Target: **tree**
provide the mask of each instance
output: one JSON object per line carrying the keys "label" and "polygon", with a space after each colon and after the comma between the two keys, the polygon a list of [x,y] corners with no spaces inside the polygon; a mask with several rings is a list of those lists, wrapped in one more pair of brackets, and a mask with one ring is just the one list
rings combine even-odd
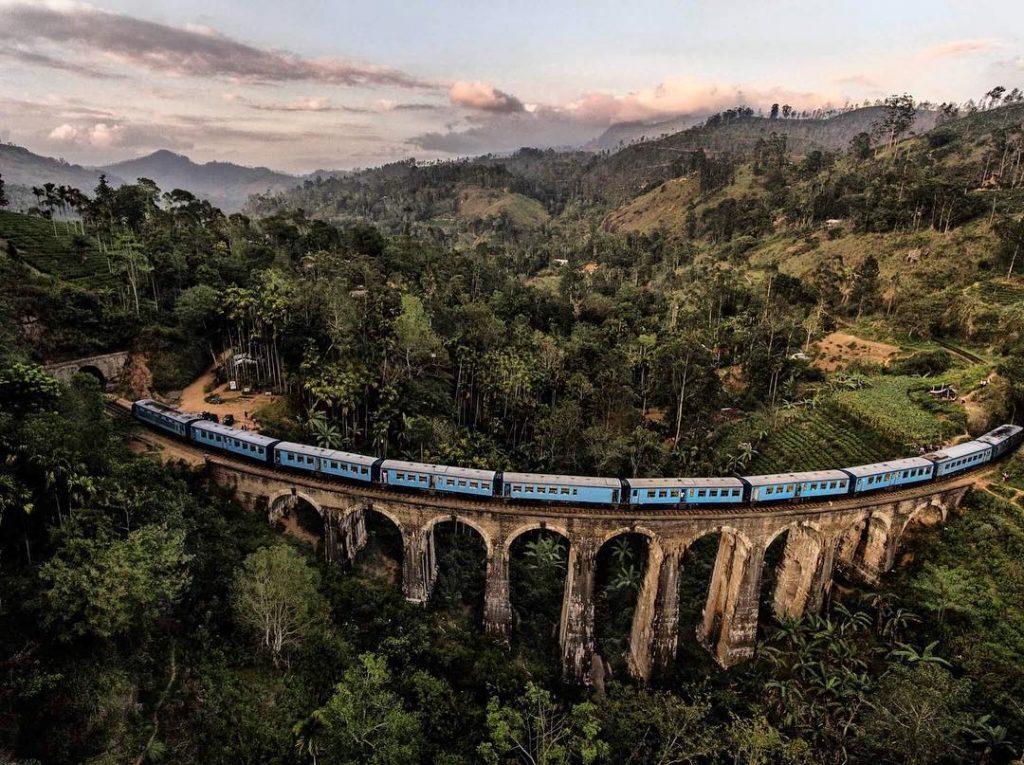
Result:
{"label": "tree", "polygon": [[1,173],[0,175],[0,208],[7,207],[9,203],[7,196],[6,198],[4,181]]}
{"label": "tree", "polygon": [[916,116],[916,105],[912,96],[906,93],[901,95],[892,95],[884,101],[885,111],[881,120],[875,123],[874,128],[877,135],[885,137],[885,147],[892,147],[899,139],[912,125]]}
{"label": "tree", "polygon": [[327,616],[327,606],[319,591],[320,578],[318,572],[306,562],[302,556],[284,543],[262,548],[246,558],[233,580],[231,603],[236,620],[251,632],[261,649],[268,652],[276,666],[291,653],[298,649],[314,630],[324,624]]}
{"label": "tree", "polygon": [[493,696],[487,706],[488,740],[479,746],[478,752],[489,765],[512,765],[516,763],[527,765],[567,765],[571,762],[579,761],[587,765],[600,759],[607,751],[607,745],[599,738],[600,724],[596,706],[591,703],[579,703],[567,711],[556,703],[549,692],[530,682],[525,691],[512,706],[501,705]]}
{"label": "tree", "polygon": [[960,750],[960,732],[972,721],[964,712],[968,690],[967,681],[954,679],[947,670],[930,663],[921,663],[911,667],[895,667],[884,676],[872,698],[872,708],[864,722],[862,743],[883,761],[902,763],[906,765],[923,765],[943,761]]}
{"label": "tree", "polygon": [[993,227],[999,239],[999,245],[997,253],[1002,265],[1007,266],[1007,278],[1012,275],[1024,249],[1024,218],[1016,219],[1009,217],[1004,217],[997,220]]}
{"label": "tree", "polygon": [[850,302],[856,306],[858,317],[866,310],[871,310],[879,299],[879,277],[880,269],[877,259],[872,255],[868,255],[855,270],[853,276],[853,282],[850,295]]}
{"label": "tree", "polygon": [[66,639],[87,635],[110,638],[136,631],[145,632],[172,607],[189,581],[187,565],[191,558],[184,550],[185,533],[160,524],[145,525],[120,538],[105,523],[90,537],[81,524],[71,523],[66,527],[61,548],[41,569],[40,576],[45,585],[46,619]]}
{"label": "tree", "polygon": [[867,132],[860,132],[851,139],[849,147],[849,154],[859,161],[863,161],[871,157],[871,135]]}
{"label": "tree", "polygon": [[314,711],[310,718],[295,727],[299,750],[308,753],[314,763],[322,761],[331,765],[404,765],[418,761],[423,747],[421,724],[417,716],[403,708],[401,700],[391,689],[394,683],[384,658],[368,652],[359,657],[359,664],[345,672],[342,682],[337,684],[332,695],[325,705]]}
{"label": "tree", "polygon": [[778,118],[779,114],[780,107],[778,103],[773,103],[771,107],[769,119],[774,120]]}
{"label": "tree", "polygon": [[688,703],[675,694],[667,692],[646,692],[631,687],[615,686],[601,707],[602,730],[609,745],[609,762],[647,762],[662,765],[684,765],[711,761],[723,750],[723,731],[710,720],[711,706],[704,702]]}

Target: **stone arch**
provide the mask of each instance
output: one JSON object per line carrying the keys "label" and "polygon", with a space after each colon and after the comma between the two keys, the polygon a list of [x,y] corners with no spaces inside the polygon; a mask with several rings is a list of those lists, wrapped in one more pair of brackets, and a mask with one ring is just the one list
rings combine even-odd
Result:
{"label": "stone arch", "polygon": [[901,524],[897,539],[901,541],[912,522],[917,521],[929,526],[942,524],[945,520],[948,512],[948,506],[941,495],[927,497],[925,501],[918,503]]}
{"label": "stone arch", "polygon": [[[288,503],[294,498],[301,499],[315,509],[322,519],[324,518],[324,511],[322,506],[316,501],[312,499],[309,495],[294,488],[279,491],[267,497],[267,504],[268,520],[274,526],[288,510]],[[281,502],[282,499],[287,499],[289,502]]]}
{"label": "stone arch", "polygon": [[572,538],[567,529],[559,524],[554,524],[543,521],[536,521],[524,524],[516,528],[507,535],[504,542],[505,551],[506,557],[511,550],[513,545],[518,538],[529,532],[539,530],[548,531],[558,535],[565,539],[571,546]]}
{"label": "stone arch", "polygon": [[268,503],[268,519],[273,526],[280,527],[287,533],[309,543],[319,552],[324,551],[330,559],[330,554],[327,550],[328,532],[328,520],[323,507],[303,492],[291,491],[277,493]]}
{"label": "stone arch", "polygon": [[105,389],[108,385],[108,381],[106,376],[98,366],[90,364],[87,364],[77,369],[76,374],[82,374],[90,376],[96,379],[99,383],[101,387]]}
{"label": "stone arch", "polygon": [[421,528],[422,533],[429,534],[433,532],[435,526],[443,522],[461,523],[473,529],[480,537],[484,544],[485,550],[488,555],[492,553],[494,545],[489,533],[476,521],[468,519],[455,513],[434,516],[428,520]]}
{"label": "stone arch", "polygon": [[753,542],[747,534],[738,528],[726,523],[709,526],[694,534],[687,537],[685,541],[684,549],[688,550],[697,542],[706,537],[717,534],[728,534],[744,545],[748,549],[753,546]]}

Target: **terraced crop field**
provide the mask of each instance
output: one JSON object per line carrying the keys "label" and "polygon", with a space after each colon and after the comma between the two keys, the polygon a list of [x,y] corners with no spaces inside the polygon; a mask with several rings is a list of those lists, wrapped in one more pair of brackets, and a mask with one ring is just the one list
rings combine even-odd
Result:
{"label": "terraced crop field", "polygon": [[850,418],[863,424],[864,428],[877,432],[883,437],[908,447],[915,445],[939,445],[961,429],[940,419],[934,413],[926,410],[912,394],[917,391],[928,388],[931,383],[940,381],[902,376],[878,376],[871,378],[871,386],[856,390],[838,392],[834,398],[836,405]]}
{"label": "terraced crop field", "polygon": [[758,446],[758,454],[744,473],[751,474],[773,473],[827,469],[868,463],[905,455],[899,446],[864,427],[835,405],[828,403],[813,409],[804,409],[784,415],[784,419]]}
{"label": "terraced crop field", "polygon": [[1010,282],[1003,280],[998,280],[985,285],[982,292],[991,302],[1002,305],[1010,305],[1015,303],[1024,301],[1024,285]]}
{"label": "terraced crop field", "polygon": [[57,221],[54,236],[54,225],[51,221],[22,214],[0,211],[0,237],[14,244],[17,249],[18,257],[42,273],[93,287],[109,286],[115,284],[115,278],[109,271],[107,260],[91,237],[86,237],[87,242],[80,248],[75,244],[75,237],[64,223]]}

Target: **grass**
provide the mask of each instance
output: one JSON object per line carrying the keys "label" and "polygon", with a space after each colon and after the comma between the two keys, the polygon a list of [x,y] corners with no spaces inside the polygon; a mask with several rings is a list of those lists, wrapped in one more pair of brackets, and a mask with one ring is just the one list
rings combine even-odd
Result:
{"label": "grass", "polygon": [[88,244],[79,252],[74,245],[74,236],[64,222],[56,221],[56,236],[53,222],[40,218],[12,212],[0,211],[0,237],[12,243],[17,249],[18,257],[39,272],[88,287],[103,287],[113,285],[114,277],[110,274],[106,258],[99,250],[91,237],[86,237]]}
{"label": "grass", "polygon": [[459,192],[458,217],[470,220],[485,220],[505,214],[517,227],[536,228],[542,226],[550,220],[550,215],[539,201],[517,193],[477,187],[468,187]]}

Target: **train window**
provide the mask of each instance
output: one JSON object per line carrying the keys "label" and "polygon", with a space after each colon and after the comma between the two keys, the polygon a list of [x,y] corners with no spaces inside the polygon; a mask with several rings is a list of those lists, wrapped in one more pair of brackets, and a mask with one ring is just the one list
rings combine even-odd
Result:
{"label": "train window", "polygon": [[634,489],[632,491],[632,496],[634,497],[638,497],[638,490]]}
{"label": "train window", "polygon": [[420,476],[419,477],[419,481],[422,483],[427,483],[427,476],[423,475],[422,475]]}
{"label": "train window", "polygon": [[679,490],[672,490],[670,494],[670,496],[674,497],[678,497],[681,495],[680,494]]}
{"label": "train window", "polygon": [[651,498],[655,497],[655,491],[653,490],[648,490],[647,493],[647,497]]}
{"label": "train window", "polygon": [[578,492],[576,488],[573,488],[572,491],[572,495],[574,495],[574,496],[578,494]]}
{"label": "train window", "polygon": [[565,495],[569,495],[571,490],[567,487],[563,487],[565,488],[561,488],[561,494]]}
{"label": "train window", "polygon": [[[462,480],[459,480],[458,483],[459,486],[464,487],[466,486],[466,481]],[[451,483],[451,481],[448,482]]]}
{"label": "train window", "polygon": [[773,487],[768,486],[765,490],[765,494],[770,496],[773,492]]}
{"label": "train window", "polygon": [[479,482],[475,481],[470,481],[470,487],[473,488],[479,488]]}
{"label": "train window", "polygon": [[702,489],[698,491],[698,496],[701,497],[705,497],[706,495],[706,490]]}
{"label": "train window", "polygon": [[659,490],[658,492],[658,496],[661,497],[666,497],[667,495],[667,491],[665,490]]}
{"label": "train window", "polygon": [[405,476],[404,477],[404,473],[396,472],[394,477],[398,480],[404,480]]}
{"label": "train window", "polygon": [[489,490],[491,487],[489,483],[482,483],[481,486],[482,489]]}
{"label": "train window", "polygon": [[738,489],[733,489],[732,494],[732,495],[736,497],[740,496],[740,490]]}

